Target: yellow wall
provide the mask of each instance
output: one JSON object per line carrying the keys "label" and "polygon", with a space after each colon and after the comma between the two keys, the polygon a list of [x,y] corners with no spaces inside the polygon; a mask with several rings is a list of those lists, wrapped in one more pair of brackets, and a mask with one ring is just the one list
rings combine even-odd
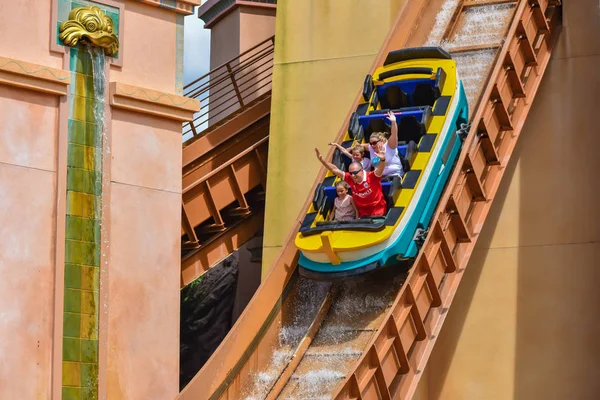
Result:
{"label": "yellow wall", "polygon": [[275,57],[269,151],[263,262],[263,276],[270,267],[308,195],[320,165],[314,155],[313,147],[317,146],[324,152],[328,151],[327,143],[335,137],[355,98],[361,89],[364,76],[371,66],[403,0],[379,0],[375,3],[362,0],[305,0],[280,2],[277,7]]}
{"label": "yellow wall", "polygon": [[600,391],[600,324],[599,319],[600,291],[598,287],[600,280],[600,209],[599,205],[600,137],[597,122],[600,99],[600,23],[597,0],[564,1],[564,25],[559,44],[541,86],[489,217],[428,364],[422,399],[595,399]]}

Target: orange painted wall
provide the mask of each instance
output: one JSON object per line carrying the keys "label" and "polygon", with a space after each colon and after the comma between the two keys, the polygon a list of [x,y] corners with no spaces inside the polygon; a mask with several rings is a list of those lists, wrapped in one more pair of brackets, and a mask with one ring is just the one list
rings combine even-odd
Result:
{"label": "orange painted wall", "polygon": [[54,295],[56,190],[56,155],[58,103],[57,96],[37,93],[0,85],[0,217],[0,321],[0,399],[30,399],[46,398],[50,391],[52,362]]}
{"label": "orange painted wall", "polygon": [[[124,5],[124,27],[120,33],[123,67],[110,66],[109,81],[130,85],[139,99],[128,99],[138,107],[132,112],[109,106],[109,144],[104,172],[110,179],[104,200],[104,237],[100,314],[100,397],[112,399],[171,399],[178,393],[179,367],[179,311],[181,180],[181,122],[173,119],[167,108],[163,117],[149,116],[146,112],[161,106],[160,101],[176,92],[176,55],[177,21],[181,21],[174,11],[131,1],[117,2]],[[66,96],[42,93],[44,84],[32,90],[12,86],[17,79],[3,68],[23,62],[35,63],[38,70],[69,68],[62,54],[50,50],[51,0],[32,6],[31,2],[13,1],[2,3],[0,47],[0,261],[0,387],[0,399],[40,399],[61,398],[62,294],[62,280],[56,281],[55,274],[65,267],[61,261],[55,265],[65,243],[64,210],[56,205],[64,202],[65,188],[59,183],[66,175],[66,145],[68,106],[59,111],[60,104],[66,104]],[[180,99],[172,99],[174,108]]]}
{"label": "orange painted wall", "polygon": [[123,110],[114,110],[112,116],[112,139],[110,221],[110,257],[108,275],[108,398],[137,399],[155,398],[170,399],[178,392],[179,366],[179,319],[181,196],[181,140],[179,123]]}

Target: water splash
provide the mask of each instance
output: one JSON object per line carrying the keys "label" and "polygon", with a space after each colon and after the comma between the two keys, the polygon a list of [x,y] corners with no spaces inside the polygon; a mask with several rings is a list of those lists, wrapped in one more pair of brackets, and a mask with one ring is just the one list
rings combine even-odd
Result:
{"label": "water splash", "polygon": [[446,50],[452,50],[458,47],[484,45],[500,45],[502,40],[504,31],[507,29],[510,22],[510,16],[514,10],[514,4],[500,4],[500,5],[472,7],[464,11],[461,23],[457,30],[448,41],[443,42],[442,45]]}
{"label": "water splash", "polygon": [[[95,159],[95,185],[102,188],[102,194],[106,190],[102,172],[103,168],[103,152],[110,154],[107,137],[106,106],[106,89],[105,54],[104,49],[92,46],[86,46],[86,49],[91,58],[92,72],[92,77],[94,89],[94,97],[93,110],[94,120],[97,130],[95,134],[96,138],[99,142],[96,148]],[[101,290],[104,285],[103,277],[106,276],[108,264],[108,257],[107,252],[109,248],[109,241],[106,234],[105,227],[102,223],[102,217],[108,205],[102,202],[102,196],[97,196],[96,211],[96,218],[98,219],[100,227],[101,249],[101,257],[100,272],[99,276]],[[106,316],[108,313],[108,304],[106,298],[102,298],[100,301],[102,308],[101,312]],[[101,293],[107,293],[103,289]]]}
{"label": "water splash", "polygon": [[297,346],[308,331],[313,320],[329,289],[329,285],[321,282],[314,282],[300,277],[296,285],[295,291],[290,294],[283,307],[289,310],[283,314],[291,317],[283,322],[278,331],[278,342],[266,367],[254,375],[246,387],[242,391],[246,400],[263,399],[275,381],[289,362]]}
{"label": "water splash", "polygon": [[450,21],[459,2],[459,0],[447,0],[442,6],[436,17],[435,21],[434,26],[427,39],[425,46],[438,46],[442,40],[445,32]]}

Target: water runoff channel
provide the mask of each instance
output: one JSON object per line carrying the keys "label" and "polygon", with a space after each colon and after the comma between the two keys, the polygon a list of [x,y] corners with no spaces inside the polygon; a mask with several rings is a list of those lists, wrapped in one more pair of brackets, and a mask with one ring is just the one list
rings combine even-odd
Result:
{"label": "water runoff channel", "polygon": [[[281,399],[325,400],[331,398],[331,393],[344,380],[375,334],[385,313],[391,306],[406,277],[406,266],[399,268],[391,267],[363,278],[334,284],[314,281],[299,277],[282,304],[284,319],[279,327],[277,344],[273,350],[266,367],[255,374],[241,390],[241,398],[248,400]],[[467,95],[472,116],[498,52],[504,40],[518,2],[514,1],[482,0],[443,0],[427,37],[422,43],[426,46],[440,46],[451,53],[455,61]],[[295,361],[294,356],[302,345],[304,353]],[[303,339],[308,336],[312,338],[308,343]]]}

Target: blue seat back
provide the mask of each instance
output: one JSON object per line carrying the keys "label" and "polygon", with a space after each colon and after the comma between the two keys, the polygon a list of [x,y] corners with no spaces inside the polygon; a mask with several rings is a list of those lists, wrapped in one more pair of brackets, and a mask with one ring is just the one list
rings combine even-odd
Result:
{"label": "blue seat back", "polygon": [[413,105],[412,100],[412,94],[418,84],[423,83],[429,83],[433,87],[435,87],[435,81],[428,78],[424,78],[422,79],[418,79],[399,81],[385,83],[382,85],[375,87],[379,98],[381,98],[385,93],[387,89],[391,86],[399,86],[408,96],[409,101],[411,106]]}
{"label": "blue seat back", "polygon": [[[337,197],[336,188],[335,186],[328,186],[324,188],[324,192],[326,196],[332,200],[332,201]],[[384,195],[386,195],[390,192],[391,182],[382,182],[382,188]]]}
{"label": "blue seat back", "polygon": [[[386,126],[388,122],[386,114],[380,114],[373,114],[361,116],[359,118],[359,124],[363,127],[364,131],[370,135],[372,133],[370,126],[372,120],[383,120]],[[416,121],[421,121],[423,117],[424,109],[417,109],[419,110],[402,111],[398,118],[397,124],[400,124],[400,119],[411,116],[413,116],[418,120]],[[368,141],[368,134],[366,139]]]}

